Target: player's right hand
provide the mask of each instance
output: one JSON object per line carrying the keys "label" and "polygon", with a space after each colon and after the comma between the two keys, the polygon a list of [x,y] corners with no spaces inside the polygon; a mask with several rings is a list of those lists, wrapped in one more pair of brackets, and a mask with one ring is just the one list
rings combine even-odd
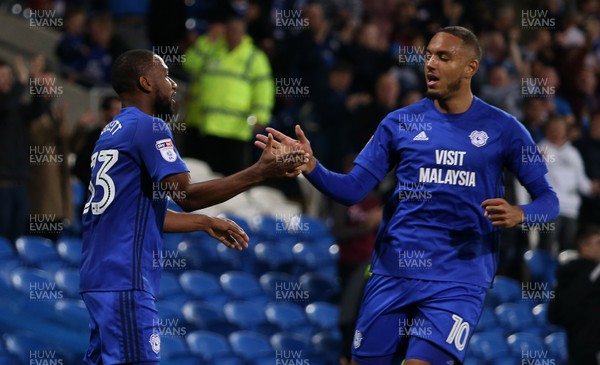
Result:
{"label": "player's right hand", "polygon": [[256,165],[261,176],[265,178],[292,177],[297,177],[300,173],[299,166],[306,164],[309,160],[309,154],[305,152],[302,148],[297,147],[291,148],[285,147],[274,139],[273,134],[269,133],[268,136],[262,136],[261,142],[256,141],[255,144],[264,151]]}
{"label": "player's right hand", "polygon": [[[301,150],[307,153],[309,158],[308,163],[302,165],[298,167],[298,171],[305,173],[309,173],[316,167],[316,161],[309,141],[306,137],[303,131],[299,125],[295,125],[295,132],[298,139],[294,139],[275,129],[270,127],[266,128],[267,132],[274,137],[274,140],[270,147],[276,152],[273,153],[280,154],[296,150]],[[259,148],[265,150],[268,140],[268,136],[258,134],[254,143]]]}

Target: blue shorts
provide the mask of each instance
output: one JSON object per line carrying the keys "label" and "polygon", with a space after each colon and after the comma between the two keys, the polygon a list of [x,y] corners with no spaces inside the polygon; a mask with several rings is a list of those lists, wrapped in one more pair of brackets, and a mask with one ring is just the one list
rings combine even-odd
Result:
{"label": "blue shorts", "polygon": [[160,359],[160,338],[158,328],[159,321],[154,298],[151,294],[140,291],[113,291],[109,292],[86,292],[81,294],[90,315],[90,344],[84,360],[88,364],[101,365],[107,365],[128,363],[151,362],[159,363]]}
{"label": "blue shorts", "polygon": [[354,361],[366,365],[390,365],[395,355],[407,359],[418,359],[434,364],[460,364],[464,360],[468,343],[482,312],[486,292],[485,288],[470,284],[391,277],[373,274],[366,285],[354,337],[352,352]]}

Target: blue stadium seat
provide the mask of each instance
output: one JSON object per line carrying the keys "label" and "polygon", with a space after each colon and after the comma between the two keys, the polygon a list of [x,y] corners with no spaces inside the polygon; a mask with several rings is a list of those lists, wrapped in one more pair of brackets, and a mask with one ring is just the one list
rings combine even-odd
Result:
{"label": "blue stadium seat", "polygon": [[29,265],[37,267],[46,270],[50,270],[52,271],[64,265],[63,262],[50,240],[45,238],[34,236],[21,236],[16,241],[16,245],[17,251],[22,260]]}
{"label": "blue stadium seat", "polygon": [[300,242],[293,246],[294,259],[297,264],[297,274],[308,271],[314,271],[331,276],[336,276],[336,258],[339,252],[339,247],[330,240],[321,240],[314,242]]}
{"label": "blue stadium seat", "polygon": [[[30,357],[31,353],[43,353],[44,350],[51,351],[55,350],[50,345],[31,333],[23,332],[17,333],[8,333],[4,335],[5,342],[7,351],[17,357],[22,364],[30,364]],[[52,357],[56,359],[60,359],[64,357],[60,354],[56,353]]]}
{"label": "blue stadium seat", "polygon": [[522,296],[521,291],[521,286],[519,282],[513,279],[507,277],[501,276],[496,276],[493,283],[493,287],[488,290],[487,296],[488,296],[492,306],[496,306],[503,303],[512,302],[516,302],[521,301]]}
{"label": "blue stadium seat", "polygon": [[265,314],[269,322],[278,326],[283,331],[297,332],[307,336],[312,335],[312,327],[308,321],[303,308],[296,304],[288,302],[273,302],[268,304],[265,310]]}
{"label": "blue stadium seat", "polygon": [[25,293],[29,296],[32,289],[32,284],[34,290],[57,290],[55,283],[51,280],[51,276],[47,272],[40,269],[23,267],[15,268],[11,273],[11,281],[14,288],[20,292]]}
{"label": "blue stadium seat", "polygon": [[259,333],[251,331],[237,331],[229,335],[229,341],[233,351],[248,361],[250,361],[255,358],[268,355],[274,352],[269,342],[269,339]]}
{"label": "blue stadium seat", "polygon": [[0,352],[0,364],[5,365],[19,365],[21,364],[19,360],[15,355],[5,352]]}
{"label": "blue stadium seat", "polygon": [[522,331],[526,331],[539,330],[539,327],[536,325],[535,320],[527,304],[521,303],[504,303],[495,308],[495,313],[499,323],[508,333],[512,333]]}
{"label": "blue stadium seat", "polygon": [[477,356],[467,353],[467,354],[462,364],[463,365],[486,365],[485,362],[485,360]]}
{"label": "blue stadium seat", "polygon": [[215,359],[209,362],[209,365],[246,365],[246,364],[245,360],[241,357],[236,355],[225,355],[227,356],[222,356]]}
{"label": "blue stadium seat", "polygon": [[277,271],[291,273],[293,269],[294,257],[290,248],[285,245],[280,245],[279,243],[269,242],[261,242],[254,247],[254,251],[256,258],[256,264],[255,273],[260,274],[270,271]]}
{"label": "blue stadium seat", "polygon": [[301,290],[299,282],[297,281],[295,277],[289,274],[280,272],[267,272],[260,276],[259,282],[263,291],[268,294],[269,298],[272,300],[281,300],[283,299],[287,300],[289,296],[287,296],[284,298],[283,291],[296,290]]}
{"label": "blue stadium seat", "polygon": [[[488,362],[489,364],[490,365],[511,365],[522,364],[526,364],[521,357],[516,355],[506,354],[507,355],[502,355]],[[535,363],[537,362],[532,362]]]}
{"label": "blue stadium seat", "polygon": [[160,283],[160,287],[159,292],[157,298],[160,300],[167,300],[182,305],[189,299],[189,295],[185,293],[179,281],[179,277],[175,273],[169,272],[163,272],[161,276]]}
{"label": "blue stadium seat", "polygon": [[544,342],[547,347],[553,355],[559,361],[556,361],[556,365],[567,364],[568,362],[568,357],[567,336],[565,332],[557,332],[550,334],[544,338]]}
{"label": "blue stadium seat", "polygon": [[232,353],[232,350],[226,337],[214,332],[206,331],[196,331],[189,333],[186,337],[186,341],[191,352],[201,355],[206,361],[209,361]]}
{"label": "blue stadium seat", "polygon": [[213,323],[222,321],[225,319],[221,309],[217,306],[200,301],[191,301],[184,304],[182,311],[185,319],[189,322],[201,328],[209,328]]}
{"label": "blue stadium seat", "polygon": [[219,279],[221,286],[226,293],[230,295],[233,299],[240,300],[250,301],[262,304],[265,304],[268,300],[266,296],[263,292],[256,278],[249,273],[232,271],[222,274]]}
{"label": "blue stadium seat", "polygon": [[218,269],[218,264],[220,261],[217,251],[217,246],[219,242],[203,232],[195,235],[190,234],[186,235],[185,239],[178,244],[177,248],[181,258],[186,259],[187,268],[205,271],[215,273],[214,270]]}
{"label": "blue stadium seat", "polygon": [[312,347],[318,356],[318,357],[323,359],[330,363],[334,363],[340,358],[340,354],[342,345],[341,334],[335,331],[323,331],[315,334],[311,339]]}
{"label": "blue stadium seat", "polygon": [[332,330],[338,328],[338,323],[340,312],[338,306],[330,303],[324,302],[314,302],[305,307],[305,311],[310,322],[320,330]]}
{"label": "blue stadium seat", "polygon": [[[507,337],[507,343],[511,351],[514,355],[523,357],[526,354],[530,354],[529,357],[531,359],[536,359],[531,355],[540,354],[544,354],[545,357],[547,350],[543,340],[539,335],[533,333],[525,332],[519,332],[511,335]],[[548,359],[542,358],[538,358],[537,361],[546,360]]]}
{"label": "blue stadium seat", "polygon": [[500,331],[488,331],[484,332],[474,333],[469,344],[469,352],[475,356],[484,359],[485,361],[489,361],[500,356],[509,354],[510,350],[506,342],[505,336]]}
{"label": "blue stadium seat", "polygon": [[267,321],[265,315],[263,306],[256,303],[239,301],[235,302],[227,303],[224,307],[225,318],[230,322],[238,325],[245,330],[258,330],[259,326]]}
{"label": "blue stadium seat", "polygon": [[59,255],[62,259],[67,265],[72,266],[79,267],[81,261],[82,249],[82,240],[78,238],[70,237],[66,237],[60,239],[57,243],[57,251]]}
{"label": "blue stadium seat", "polygon": [[66,297],[71,298],[80,298],[79,290],[79,286],[80,278],[79,269],[73,268],[62,268],[57,270],[54,276],[54,279],[59,289],[63,291]]}
{"label": "blue stadium seat", "polygon": [[55,303],[54,306],[57,321],[59,321],[62,325],[67,326],[85,333],[88,329],[90,320],[89,313],[82,299],[63,299]]}
{"label": "blue stadium seat", "polygon": [[311,345],[308,339],[304,336],[300,334],[292,332],[280,332],[273,335],[270,340],[271,344],[275,351],[302,351],[302,356],[308,356],[311,349]]}
{"label": "blue stadium seat", "polygon": [[9,240],[1,236],[0,237],[0,259],[9,258],[13,258],[17,256],[17,254],[13,248],[13,246]]}
{"label": "blue stadium seat", "polygon": [[303,290],[308,290],[311,301],[324,301],[335,302],[340,292],[339,284],[337,282],[334,278],[318,273],[307,273],[299,276],[299,281]]}
{"label": "blue stadium seat", "polygon": [[185,292],[194,298],[203,300],[215,305],[224,305],[229,299],[228,295],[224,293],[217,277],[211,274],[199,271],[186,271],[180,275],[179,280],[181,286]]}
{"label": "blue stadium seat", "polygon": [[300,240],[314,240],[331,237],[330,231],[323,220],[309,216],[305,215],[301,215],[297,224],[291,225],[288,230],[288,233],[295,236]]}
{"label": "blue stadium seat", "polygon": [[529,250],[523,254],[532,281],[543,283],[548,283],[552,288],[556,275],[556,271],[558,267],[558,259],[548,251],[541,249],[537,249],[535,250]]}
{"label": "blue stadium seat", "polygon": [[483,309],[482,314],[476,327],[475,331],[480,332],[492,329],[497,327],[498,325],[494,311],[489,307],[485,306]]}
{"label": "blue stadium seat", "polygon": [[227,335],[232,332],[240,330],[239,326],[226,320],[220,307],[204,302],[192,301],[185,304],[182,309],[185,320],[191,324],[201,329],[211,331],[223,335]]}
{"label": "blue stadium seat", "polygon": [[184,241],[186,237],[184,233],[164,233],[163,238],[163,249],[165,250],[169,250],[174,251],[178,250],[178,246],[180,242]]}
{"label": "blue stadium seat", "polygon": [[[217,247],[217,251],[218,257],[220,262],[224,263],[221,271],[220,272],[221,274],[225,272],[225,269],[239,271],[252,272],[255,258],[253,254],[250,249],[244,249],[243,251],[239,251],[236,249],[232,249],[220,243]],[[251,241],[250,245],[253,243]]]}
{"label": "blue stadium seat", "polygon": [[251,219],[250,226],[252,227],[252,231],[259,234],[263,239],[270,240],[275,240],[280,235],[286,233],[284,228],[281,223],[276,220],[275,217],[268,215],[256,215]]}
{"label": "blue stadium seat", "polygon": [[161,336],[161,346],[160,350],[161,356],[161,360],[165,359],[170,359],[174,358],[178,356],[184,355],[189,353],[189,349],[186,342],[185,342],[184,338],[176,336]]}
{"label": "blue stadium seat", "polygon": [[185,318],[182,312],[182,308],[184,304],[182,306],[176,302],[169,301],[166,299],[158,299],[156,302],[156,308],[158,312],[158,317],[162,319],[170,318],[174,318],[185,319]]}

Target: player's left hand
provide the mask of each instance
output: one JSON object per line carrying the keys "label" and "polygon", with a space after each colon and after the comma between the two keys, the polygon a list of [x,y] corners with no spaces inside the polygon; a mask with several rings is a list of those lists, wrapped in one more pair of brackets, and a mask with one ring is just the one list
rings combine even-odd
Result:
{"label": "player's left hand", "polygon": [[513,227],[524,221],[524,211],[518,206],[509,204],[505,199],[499,198],[494,198],[492,199],[487,199],[481,203],[481,207],[484,208],[484,216],[488,218],[492,223],[492,226],[508,228]]}
{"label": "player's left hand", "polygon": [[248,247],[249,238],[243,229],[232,220],[227,218],[211,217],[209,225],[205,230],[210,236],[220,241],[226,246],[230,248],[234,248],[241,251],[243,249]]}

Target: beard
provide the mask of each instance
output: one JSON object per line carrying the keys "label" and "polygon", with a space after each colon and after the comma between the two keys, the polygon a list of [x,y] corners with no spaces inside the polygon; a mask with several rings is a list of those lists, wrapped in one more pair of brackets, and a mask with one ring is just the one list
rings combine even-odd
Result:
{"label": "beard", "polygon": [[[175,113],[174,106],[172,100],[170,96],[165,96],[167,97],[157,97],[154,104],[154,108],[156,113],[160,116],[173,116]],[[164,117],[161,119],[165,119]]]}
{"label": "beard", "polygon": [[433,100],[444,100],[448,98],[450,94],[460,89],[461,85],[462,75],[451,82],[448,85],[445,92],[433,90],[427,90],[425,96]]}

